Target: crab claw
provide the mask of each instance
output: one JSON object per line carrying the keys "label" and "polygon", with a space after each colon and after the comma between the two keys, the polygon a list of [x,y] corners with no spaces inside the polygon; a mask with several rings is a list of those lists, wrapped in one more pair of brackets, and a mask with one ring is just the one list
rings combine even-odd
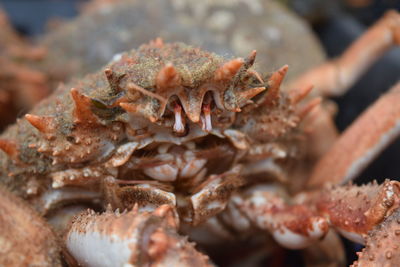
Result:
{"label": "crab claw", "polygon": [[327,220],[310,209],[305,205],[287,205],[282,197],[270,190],[263,190],[266,188],[257,189],[257,188],[244,198],[242,203],[237,203],[240,209],[255,225],[261,229],[269,231],[280,245],[290,249],[301,249],[306,247],[325,236],[330,228]]}
{"label": "crab claw", "polygon": [[66,246],[69,252],[77,261],[82,266],[183,266],[202,266],[207,267],[212,265],[209,261],[208,257],[196,251],[192,243],[188,242],[185,238],[177,234],[178,221],[176,212],[172,207],[164,205],[151,212],[139,212],[136,205],[130,212],[119,213],[119,211],[113,212],[109,210],[102,214],[97,214],[93,211],[89,210],[76,218],[73,222],[66,236]]}
{"label": "crab claw", "polygon": [[362,244],[364,240],[363,236],[379,224],[387,217],[400,207],[400,182],[386,180],[381,186],[375,182],[364,186],[348,185],[329,188],[325,188],[314,201],[320,214],[328,217],[330,222],[342,235],[351,240]]}

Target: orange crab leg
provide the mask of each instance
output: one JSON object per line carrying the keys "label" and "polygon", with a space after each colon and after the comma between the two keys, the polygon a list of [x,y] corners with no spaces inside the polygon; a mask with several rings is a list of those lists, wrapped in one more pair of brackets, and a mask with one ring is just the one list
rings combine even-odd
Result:
{"label": "orange crab leg", "polygon": [[360,186],[354,185],[350,185],[330,187],[325,188],[316,195],[312,197],[313,199],[311,204],[316,206],[319,215],[329,218],[330,225],[334,227],[337,231],[347,238],[355,242],[363,244],[365,235],[373,229],[400,207],[400,182],[387,180],[383,184],[379,185],[375,182]]}
{"label": "orange crab leg", "polygon": [[0,266],[62,266],[60,259],[60,248],[57,243],[55,235],[43,218],[23,201],[0,186],[0,249]]}
{"label": "orange crab leg", "polygon": [[400,266],[400,254],[398,253],[399,249],[400,237],[399,223],[400,219],[400,210],[398,210],[393,213],[394,214],[386,219],[366,236],[366,246],[362,251],[357,253],[359,259],[350,266],[353,267],[366,267],[389,266]]}
{"label": "orange crab leg", "polygon": [[171,206],[163,205],[152,211],[139,211],[136,205],[131,211],[120,213],[118,210],[114,212],[109,209],[104,213],[98,214],[90,210],[76,217],[65,237],[65,244],[67,251],[80,265],[89,266],[190,266],[210,267],[214,265],[210,262],[208,257],[202,254],[195,249],[194,244],[178,234],[179,221],[175,210]]}
{"label": "orange crab leg", "polygon": [[377,155],[395,139],[400,135],[400,83],[397,83],[393,88],[379,99],[358,118],[341,136],[332,147],[319,161],[314,168],[309,181],[309,187],[317,187],[328,182],[336,184],[343,183],[355,178]]}
{"label": "orange crab leg", "polygon": [[344,94],[347,90],[369,67],[389,49],[394,45],[400,45],[400,14],[395,11],[390,11],[380,20],[345,51],[343,55],[332,61],[323,64],[307,72],[293,82],[291,88],[300,88],[306,86],[312,81],[317,91],[326,96],[336,96]]}
{"label": "orange crab leg", "polygon": [[[265,231],[270,232],[274,239],[281,245],[290,249],[301,249],[307,247],[324,237],[327,233],[329,229],[329,224],[326,219],[318,214],[307,205],[299,204],[292,205],[287,203],[284,196],[279,192],[270,190],[277,190],[274,186],[265,186],[251,189],[240,196],[236,195],[233,200],[234,203],[240,211],[254,225],[258,228]],[[235,220],[240,221],[237,217]]]}

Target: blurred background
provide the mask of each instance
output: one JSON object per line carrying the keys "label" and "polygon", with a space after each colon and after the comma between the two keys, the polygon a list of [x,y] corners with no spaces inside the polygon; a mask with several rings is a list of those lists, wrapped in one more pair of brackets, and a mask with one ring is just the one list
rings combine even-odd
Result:
{"label": "blurred background", "polygon": [[[301,17],[309,24],[321,43],[328,57],[335,57],[339,55],[359,36],[388,10],[393,9],[400,10],[400,0],[331,0],[327,1],[313,0],[280,0],[281,3]],[[395,48],[388,52],[375,64],[368,71],[354,86],[348,93],[341,97],[333,99],[338,105],[338,113],[336,117],[336,123],[342,132],[358,115],[384,92],[390,88],[400,77],[400,48]],[[28,38],[36,38],[45,32],[47,27],[73,18],[79,13],[79,6],[87,1],[80,0],[0,0],[0,4],[5,10],[14,27],[20,33]],[[355,183],[364,183],[376,179],[380,181],[386,178],[396,179],[400,178],[400,140],[391,146],[361,174]],[[346,241],[348,251],[349,263],[355,258],[354,250],[360,248],[355,245]],[[294,263],[299,259],[293,251],[293,257],[288,266],[299,266]],[[52,21],[49,26],[50,18]]]}

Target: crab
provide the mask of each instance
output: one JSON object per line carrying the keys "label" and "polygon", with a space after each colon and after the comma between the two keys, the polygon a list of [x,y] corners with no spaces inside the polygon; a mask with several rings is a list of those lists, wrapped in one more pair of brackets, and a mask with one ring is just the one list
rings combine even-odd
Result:
{"label": "crab", "polygon": [[[53,222],[59,220],[65,233],[60,249],[69,265],[102,266],[213,266],[212,262],[181,234],[201,229],[219,238],[228,238],[270,234],[277,243],[292,249],[305,248],[325,237],[331,227],[353,240],[367,244],[354,265],[376,266],[399,263],[396,244],[382,248],[382,239],[390,235],[396,240],[400,183],[389,180],[382,184],[330,186],[326,183],[340,184],[350,180],[398,135],[400,84],[396,85],[359,118],[335,143],[313,168],[306,185],[295,194],[288,194],[280,184],[299,170],[305,172],[303,161],[310,137],[316,144],[326,128],[326,114],[320,106],[320,98],[309,99],[312,81],[319,92],[343,92],[381,52],[400,40],[400,15],[392,11],[359,40],[337,61],[327,63],[302,76],[284,91],[279,89],[289,67],[285,66],[270,74],[264,75],[252,68],[257,54],[253,50],[247,58],[228,59],[181,43],[165,43],[159,39],[116,57],[101,71],[61,86],[56,91],[3,133],[0,142],[1,184],[30,204],[14,205],[16,220],[4,220],[8,235],[2,235],[1,243],[9,245],[0,262],[29,262],[29,257],[39,259],[39,265],[58,265],[60,261],[51,243],[55,238],[36,212]],[[22,237],[31,242],[39,224],[47,238],[25,253],[19,253],[18,260],[8,251],[15,248],[13,221],[27,222],[21,217],[29,215],[32,222],[32,234]],[[66,228],[64,221],[70,221],[69,214],[75,214],[88,207],[95,208],[77,215]],[[373,133],[361,135],[372,122],[375,129]],[[364,49],[371,49],[366,57]],[[0,197],[10,199],[6,193]],[[314,132],[308,133],[311,124]],[[383,248],[386,253],[377,255]]]}

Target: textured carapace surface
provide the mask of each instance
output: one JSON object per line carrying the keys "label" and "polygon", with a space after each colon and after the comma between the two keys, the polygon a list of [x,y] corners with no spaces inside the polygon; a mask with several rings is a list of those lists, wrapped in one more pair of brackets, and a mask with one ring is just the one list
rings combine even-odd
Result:
{"label": "textured carapace surface", "polygon": [[297,148],[301,135],[296,129],[297,124],[318,101],[313,101],[301,109],[296,109],[296,105],[305,94],[285,95],[278,89],[287,70],[286,66],[270,75],[262,75],[251,68],[256,56],[255,50],[245,59],[239,58],[227,60],[217,55],[179,43],[165,44],[158,39],[131,52],[122,54],[101,71],[66,85],[61,85],[53,95],[39,104],[27,115],[3,134],[0,144],[3,151],[1,159],[2,172],[1,181],[12,191],[25,198],[29,198],[40,212],[46,213],[54,203],[82,199],[99,199],[99,194],[115,208],[131,208],[134,203],[139,203],[139,208],[153,208],[163,204],[177,206],[182,220],[188,223],[197,224],[223,210],[231,193],[244,183],[244,176],[252,177],[250,184],[259,180],[278,179],[284,171],[283,165],[300,154]]}

